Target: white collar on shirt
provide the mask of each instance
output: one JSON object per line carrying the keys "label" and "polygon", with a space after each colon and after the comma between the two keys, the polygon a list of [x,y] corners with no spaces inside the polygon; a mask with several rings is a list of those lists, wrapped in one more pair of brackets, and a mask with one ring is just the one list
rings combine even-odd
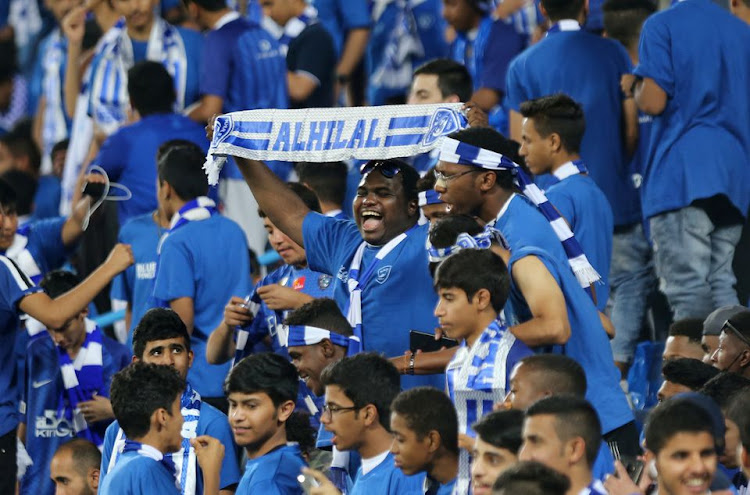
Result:
{"label": "white collar on shirt", "polygon": [[214,25],[212,29],[217,30],[221,28],[227,24],[239,18],[240,14],[235,11],[230,11],[219,19]]}
{"label": "white collar on shirt", "polygon": [[362,470],[362,475],[365,475],[374,469],[382,463],[386,458],[389,453],[388,450],[374,457],[366,459],[367,458],[362,458],[361,464]]}
{"label": "white collar on shirt", "polygon": [[330,211],[325,214],[326,217],[334,217],[342,213],[342,210],[340,209],[336,209]]}
{"label": "white collar on shirt", "polygon": [[511,202],[517,195],[517,193],[512,193],[511,195],[502,207],[498,214],[497,214],[495,222],[496,222],[504,215],[508,208]]}

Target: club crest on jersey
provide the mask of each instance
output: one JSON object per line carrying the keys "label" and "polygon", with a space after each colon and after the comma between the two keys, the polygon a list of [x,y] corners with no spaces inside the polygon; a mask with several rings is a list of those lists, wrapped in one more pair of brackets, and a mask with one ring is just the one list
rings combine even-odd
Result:
{"label": "club crest on jersey", "polygon": [[424,134],[422,145],[426,147],[431,145],[437,141],[440,137],[447,135],[459,130],[463,127],[461,122],[466,119],[456,111],[446,108],[439,108],[434,113],[430,121],[427,132]]}
{"label": "club crest on jersey", "polygon": [[319,277],[318,281],[318,285],[321,290],[325,290],[326,289],[330,286],[332,281],[332,277],[329,275],[325,274],[321,274]]}
{"label": "club crest on jersey", "polygon": [[376,279],[377,283],[382,284],[386,282],[390,274],[392,267],[392,266],[388,265],[390,266],[385,266],[378,269],[376,273]]}

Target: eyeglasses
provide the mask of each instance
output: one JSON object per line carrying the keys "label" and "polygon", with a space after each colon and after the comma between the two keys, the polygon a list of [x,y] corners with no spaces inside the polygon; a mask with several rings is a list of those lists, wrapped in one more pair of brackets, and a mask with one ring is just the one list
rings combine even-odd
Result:
{"label": "eyeglasses", "polygon": [[449,182],[458,178],[464,175],[476,172],[483,171],[480,169],[475,170],[469,170],[455,174],[447,175],[435,169],[434,173],[436,180],[445,184],[449,183]]}
{"label": "eyeglasses", "polygon": [[350,407],[342,407],[328,404],[324,404],[322,407],[321,416],[326,414],[332,417],[336,413],[348,411],[353,411],[361,409],[361,407],[354,406]]}
{"label": "eyeglasses", "polygon": [[733,326],[729,320],[727,320],[722,327],[722,331],[733,334],[737,338],[742,341],[745,345],[750,346],[750,339],[741,333],[740,330]]}
{"label": "eyeglasses", "polygon": [[368,174],[377,168],[384,177],[388,178],[392,178],[402,170],[399,165],[390,161],[370,161],[361,166],[360,171],[362,175]]}

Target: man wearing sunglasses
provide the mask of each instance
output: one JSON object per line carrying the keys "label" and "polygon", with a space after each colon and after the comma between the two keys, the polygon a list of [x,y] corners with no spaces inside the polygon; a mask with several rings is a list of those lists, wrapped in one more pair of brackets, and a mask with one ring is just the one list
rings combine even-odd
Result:
{"label": "man wearing sunglasses", "polygon": [[719,339],[719,344],[717,348],[711,356],[711,364],[715,367],[721,370],[736,373],[746,378],[750,378],[750,342],[750,309],[736,314],[726,321],[723,326]]}

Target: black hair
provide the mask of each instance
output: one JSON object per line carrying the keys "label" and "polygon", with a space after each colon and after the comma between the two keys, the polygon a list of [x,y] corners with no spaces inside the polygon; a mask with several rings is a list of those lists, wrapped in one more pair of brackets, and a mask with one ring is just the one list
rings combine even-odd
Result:
{"label": "black hair", "polygon": [[226,0],[184,0],[185,4],[194,3],[200,7],[210,12],[217,12],[227,7]]}
{"label": "black hair", "polygon": [[436,290],[441,289],[457,288],[465,292],[469,302],[482,289],[489,291],[492,308],[498,314],[506,304],[510,290],[510,276],[503,260],[489,249],[464,249],[450,256],[440,263],[435,273],[434,280],[434,286]]}
{"label": "black hair", "polygon": [[285,422],[285,428],[288,442],[298,444],[301,452],[309,456],[315,449],[317,433],[312,427],[310,421],[310,416],[306,411],[295,410]]}
{"label": "black hair", "polygon": [[401,392],[393,401],[391,405],[391,411],[402,417],[410,430],[414,431],[418,439],[422,439],[433,430],[440,434],[441,443],[446,449],[455,454],[459,453],[458,440],[458,423],[457,414],[450,398],[442,391],[432,387],[418,387]]}
{"label": "black hair", "polygon": [[416,186],[418,192],[422,192],[432,190],[436,184],[435,167],[433,166],[418,180]]}
{"label": "black hair", "polygon": [[157,162],[163,159],[166,154],[176,148],[184,147],[193,149],[198,145],[194,142],[183,139],[172,139],[161,143],[157,149],[156,158]]}
{"label": "black hair", "polygon": [[128,70],[128,77],[127,88],[131,104],[142,117],[158,113],[171,113],[176,99],[176,92],[174,86],[174,80],[165,67],[160,63],[146,60],[138,63]]}
{"label": "black hair", "polygon": [[14,189],[4,178],[0,177],[0,206],[4,213],[10,213],[16,211],[16,206],[18,201],[16,193]]}
{"label": "black hair", "polygon": [[248,248],[248,255],[250,263],[250,273],[256,275],[260,273],[261,266],[256,253],[252,248]]}
{"label": "black hair", "polygon": [[51,150],[50,155],[52,158],[57,152],[62,151],[67,151],[68,148],[70,143],[70,140],[66,138],[54,144]]}
{"label": "black hair", "polygon": [[173,367],[149,364],[138,361],[131,364],[113,376],[110,391],[112,406],[115,416],[126,436],[131,439],[141,438],[149,432],[152,414],[159,409],[164,409],[171,415],[172,405],[185,388],[185,382]]}
{"label": "black hair", "polygon": [[740,434],[742,444],[746,450],[750,451],[750,416],[747,411],[750,411],[750,389],[744,388],[734,394],[726,413],[726,417],[735,423],[738,427]]}
{"label": "black hair", "polygon": [[11,39],[0,41],[0,82],[7,82],[12,81],[15,76],[18,72],[17,56],[15,42]]}
{"label": "black hair", "polygon": [[705,432],[710,434],[716,440],[714,429],[714,422],[709,412],[702,406],[690,399],[678,396],[669,399],[656,406],[649,415],[645,430],[646,447],[657,455],[672,437],[680,433],[698,433]]}
{"label": "black hair", "polygon": [[576,361],[568,356],[556,354],[537,354],[526,357],[520,361],[527,372],[544,374],[544,382],[550,385],[554,389],[556,394],[568,394],[581,398],[585,398],[587,387],[587,380],[585,372],[581,365]]}
{"label": "black hair", "polygon": [[639,39],[642,26],[646,19],[657,10],[656,3],[651,0],[608,0],[602,5],[603,15],[603,23],[607,36],[618,41],[627,48],[636,47]]}
{"label": "black hair", "polygon": [[344,358],[327,366],[321,374],[321,382],[323,386],[334,385],[340,387],[343,393],[353,402],[355,407],[362,408],[370,404],[374,405],[377,411],[380,423],[386,430],[390,432],[390,408],[391,404],[400,391],[400,376],[398,370],[389,360],[375,353],[360,353],[353,356]]}
{"label": "black hair", "polygon": [[689,318],[685,319],[679,320],[671,324],[668,331],[668,336],[674,337],[681,336],[687,337],[689,341],[697,344],[701,343],[703,332],[703,319],[697,318]]}
{"label": "black hair", "polygon": [[54,299],[66,293],[74,288],[81,283],[80,278],[73,272],[65,270],[54,270],[47,273],[43,278],[39,284],[40,286],[50,298]]}
{"label": "black hair", "polygon": [[473,84],[471,75],[465,66],[451,59],[444,58],[440,58],[426,62],[414,71],[414,77],[421,75],[437,75],[437,85],[440,90],[442,98],[446,98],[454,94],[458,97],[460,102],[468,102],[472,96],[473,90]]}
{"label": "black hair", "polygon": [[205,157],[200,147],[193,143],[180,144],[166,150],[157,163],[159,183],[167,182],[181,200],[188,201],[207,194],[209,187],[203,168]]}
{"label": "black hair", "polygon": [[[514,162],[520,165],[525,172],[530,175],[530,173],[522,157],[518,154],[519,144],[507,138],[490,127],[470,127],[451,134],[448,137],[471,145],[501,154],[508,157]],[[510,191],[519,191],[514,183],[514,175],[512,171],[508,170],[496,170],[497,184],[500,188]]]}
{"label": "black hair", "polygon": [[725,371],[721,371],[703,385],[698,392],[711,398],[716,402],[722,411],[725,411],[730,405],[734,396],[741,391],[750,391],[750,380],[738,374]]}
{"label": "black hair", "polygon": [[25,171],[16,169],[10,169],[2,174],[2,179],[13,189],[16,200],[7,206],[12,206],[11,210],[15,210],[18,215],[22,216],[31,214],[36,193],[38,189],[38,180],[29,173]]}
{"label": "black hair", "polygon": [[54,455],[70,452],[74,468],[79,475],[84,478],[88,475],[91,469],[99,470],[101,463],[101,453],[96,445],[90,441],[83,438],[73,438],[59,446]]}
{"label": "black hair", "polygon": [[353,331],[351,326],[334,300],[329,298],[317,298],[309,302],[290,312],[285,318],[284,323],[291,326],[312,326],[328,330],[334,333],[347,336],[353,335]]}
{"label": "black hair", "polygon": [[710,365],[706,364],[699,360],[688,358],[676,358],[665,361],[662,367],[662,374],[665,380],[677,384],[687,387],[694,391],[698,390],[719,373],[719,370]]}
{"label": "black hair", "polygon": [[567,476],[545,465],[535,461],[523,461],[515,464],[501,473],[493,484],[493,495],[513,495],[522,493],[526,495],[565,495],[570,487],[570,481]]}
{"label": "black hair", "polygon": [[231,369],[224,383],[224,392],[227,396],[233,393],[250,394],[263,392],[268,395],[276,408],[288,401],[296,401],[299,385],[299,379],[296,369],[286,358],[274,353],[266,352],[247,356]]}
{"label": "black hair", "polygon": [[418,200],[418,196],[417,183],[420,178],[419,173],[410,165],[402,160],[393,158],[394,159],[378,160],[370,160],[367,164],[368,166],[373,165],[377,167],[384,165],[398,167],[400,171],[396,176],[400,176],[402,183],[402,185],[407,202]]}
{"label": "black hair", "polygon": [[338,162],[316,163],[298,163],[295,168],[297,174],[300,182],[305,184],[311,188],[317,196],[321,202],[328,202],[337,205],[343,205],[345,198],[348,169],[347,165],[343,162]]}
{"label": "black hair", "polygon": [[38,146],[32,137],[26,121],[19,121],[11,131],[0,138],[0,143],[3,143],[8,149],[11,155],[15,158],[24,156],[28,158],[30,167],[34,173],[38,173],[41,166],[41,153]]}
{"label": "black hair", "polygon": [[545,138],[553,133],[558,134],[563,148],[570,153],[579,153],[585,129],[585,120],[583,107],[567,95],[560,93],[551,95],[542,97],[523,102],[520,107],[520,112],[523,117],[533,119],[534,127],[541,137]]}
{"label": "black hair", "polygon": [[523,429],[524,413],[519,410],[501,410],[494,411],[484,416],[477,422],[472,425],[472,428],[476,433],[479,439],[498,448],[505,449],[517,455],[523,443],[522,431]]}
{"label": "black hair", "polygon": [[[750,310],[744,310],[733,315],[728,321],[745,339],[746,341],[750,341]],[[732,333],[736,338],[737,336]]]}
{"label": "black hair", "polygon": [[581,437],[585,443],[586,460],[589,467],[593,466],[595,460],[598,454],[602,439],[602,432],[600,420],[593,406],[584,399],[569,395],[555,395],[541,399],[530,406],[525,413],[527,418],[539,415],[551,415],[555,417],[556,432],[562,441],[567,441],[575,437]]}
{"label": "black hair", "polygon": [[184,323],[177,313],[171,309],[163,308],[152,308],[145,313],[134,329],[132,338],[134,355],[139,359],[143,359],[143,354],[148,343],[153,341],[177,338],[183,338],[187,352],[190,351],[190,336]]}
{"label": "black hair", "polygon": [[[302,200],[309,210],[320,213],[321,211],[320,203],[314,191],[304,184],[297,182],[289,182],[285,185],[290,189]],[[258,215],[262,218],[267,218],[265,212],[260,208],[258,208]]]}
{"label": "black hair", "polygon": [[579,16],[584,6],[584,0],[542,0],[541,2],[546,12],[550,22],[556,22],[563,19],[577,19]]}
{"label": "black hair", "polygon": [[447,216],[436,221],[431,227],[429,233],[429,240],[432,246],[441,249],[453,246],[459,234],[466,233],[472,236],[479,234],[484,230],[475,217],[465,214],[456,214]]}

